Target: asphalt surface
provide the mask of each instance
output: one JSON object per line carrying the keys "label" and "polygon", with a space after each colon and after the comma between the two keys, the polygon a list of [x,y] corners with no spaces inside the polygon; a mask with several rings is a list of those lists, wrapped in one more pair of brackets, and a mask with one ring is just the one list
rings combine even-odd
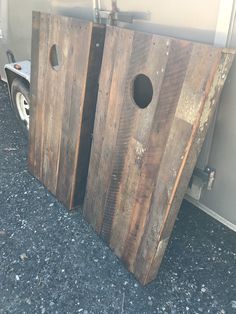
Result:
{"label": "asphalt surface", "polygon": [[79,211],[70,213],[27,172],[27,142],[10,107],[6,85],[0,81],[0,313],[31,313],[80,313],[84,314],[101,313],[203,313],[236,313],[236,234],[191,205],[186,202],[182,206],[165,256],[158,276],[155,281],[145,287],[140,286],[134,278],[123,266],[83,219]]}

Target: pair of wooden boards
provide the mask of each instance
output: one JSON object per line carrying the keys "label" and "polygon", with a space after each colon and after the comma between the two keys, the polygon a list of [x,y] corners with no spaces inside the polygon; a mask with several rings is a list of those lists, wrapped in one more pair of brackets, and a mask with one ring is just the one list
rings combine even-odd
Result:
{"label": "pair of wooden boards", "polygon": [[67,17],[46,14],[33,11],[32,46],[31,73],[31,95],[30,118],[29,147],[29,170],[36,177],[68,208],[72,208],[82,204],[85,191],[90,153],[98,87],[98,79],[102,59],[105,31],[103,26]]}
{"label": "pair of wooden boards", "polygon": [[[144,284],[155,278],[163,256],[182,200],[222,88],[234,56],[232,51],[218,49],[205,45],[112,27],[106,27],[106,37],[104,27],[69,18],[34,13],[32,41],[32,67],[30,123],[29,169],[53,194],[69,208],[79,205],[83,199],[89,163],[89,172],[83,214],[93,227],[124,262],[129,270]],[[90,157],[91,133],[93,137],[92,151]],[[93,125],[96,103],[97,103],[94,131]],[[61,47],[61,58],[55,47]],[[100,72],[99,89],[98,91],[98,79]],[[104,35],[105,45],[103,50]]]}

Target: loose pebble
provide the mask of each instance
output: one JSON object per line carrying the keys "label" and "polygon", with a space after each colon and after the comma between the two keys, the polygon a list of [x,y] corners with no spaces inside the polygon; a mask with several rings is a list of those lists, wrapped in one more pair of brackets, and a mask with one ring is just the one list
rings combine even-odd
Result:
{"label": "loose pebble", "polygon": [[20,256],[20,258],[23,262],[24,261],[28,259],[28,256],[24,253],[23,252]]}

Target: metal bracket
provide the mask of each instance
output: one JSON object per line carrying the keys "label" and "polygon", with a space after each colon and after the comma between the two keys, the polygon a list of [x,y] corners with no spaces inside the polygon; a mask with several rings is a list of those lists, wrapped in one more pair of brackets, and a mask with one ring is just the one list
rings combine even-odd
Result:
{"label": "metal bracket", "polygon": [[16,61],[14,54],[11,50],[8,49],[6,52],[6,53],[8,60],[9,63],[15,63]]}
{"label": "metal bracket", "polygon": [[112,9],[110,10],[104,10],[100,8],[100,5],[96,5],[94,8],[94,18],[96,23],[111,25],[117,25],[118,22],[129,23],[133,23],[134,20],[150,20],[151,15],[150,12],[130,12],[120,11],[117,6],[117,1],[112,0]]}
{"label": "metal bracket", "polygon": [[207,188],[207,190],[212,190],[215,179],[216,174],[216,170],[208,166],[204,170],[197,168],[194,169],[192,177],[189,185],[190,187],[190,189],[193,181],[193,176],[195,176],[201,179],[204,184],[206,184]]}

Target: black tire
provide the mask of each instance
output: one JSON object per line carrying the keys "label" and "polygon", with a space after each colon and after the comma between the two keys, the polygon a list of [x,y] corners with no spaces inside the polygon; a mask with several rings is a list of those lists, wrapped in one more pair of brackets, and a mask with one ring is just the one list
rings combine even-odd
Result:
{"label": "black tire", "polygon": [[12,83],[11,87],[12,107],[23,129],[25,134],[28,135],[29,123],[29,114],[30,94],[30,86],[24,80],[19,78],[15,78]]}

